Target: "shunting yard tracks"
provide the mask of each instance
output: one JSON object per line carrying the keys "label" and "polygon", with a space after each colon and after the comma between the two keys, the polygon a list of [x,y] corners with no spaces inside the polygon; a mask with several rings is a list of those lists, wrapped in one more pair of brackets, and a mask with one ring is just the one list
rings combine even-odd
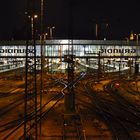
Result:
{"label": "shunting yard tracks", "polygon": [[63,129],[63,133],[62,140],[85,140],[84,138],[83,129],[80,117],[78,114],[64,114],[64,118]]}

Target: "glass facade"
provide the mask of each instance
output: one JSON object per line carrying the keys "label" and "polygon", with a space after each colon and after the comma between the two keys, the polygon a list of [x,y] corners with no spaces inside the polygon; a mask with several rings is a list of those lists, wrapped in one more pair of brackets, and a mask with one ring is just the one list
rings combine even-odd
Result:
{"label": "glass facade", "polygon": [[[139,56],[140,54],[139,46],[133,45],[125,45],[121,44],[119,45],[115,43],[113,44],[93,44],[91,41],[91,44],[82,44],[78,43],[74,44],[68,44],[68,42],[63,43],[63,39],[62,41],[58,41],[58,42],[53,44],[53,40],[51,43],[51,44],[46,41],[44,45],[45,49],[45,56],[63,56],[70,53],[74,53],[72,54],[78,57],[81,56],[94,56],[94,55],[99,53],[99,51],[101,55],[105,57],[106,56]],[[25,42],[21,45],[12,45],[12,41],[11,44],[3,45],[0,44],[0,56],[25,56],[26,54],[26,46]],[[38,41],[36,45],[36,50],[37,56],[40,56],[40,45]],[[30,49],[30,45],[29,48]],[[28,50],[30,51],[32,50]]]}
{"label": "glass facade", "polygon": [[[132,61],[132,66],[135,62],[139,63],[140,51],[139,46],[138,46],[134,43],[129,44],[124,41],[125,42],[117,41],[102,41],[82,40],[46,40],[44,44],[43,43],[44,50],[44,54],[45,58],[48,63],[59,63],[64,61],[64,56],[67,55],[73,54],[75,59],[78,60],[85,65],[90,65],[91,67],[97,65],[98,63],[99,57],[101,65],[108,65],[112,66],[116,65],[117,66],[121,61],[121,67],[127,67],[128,65],[128,61]],[[17,43],[10,41],[12,42],[2,43],[0,45],[0,60],[1,64],[13,64],[13,62],[21,63],[24,65],[25,63],[26,51],[26,42],[15,42]],[[41,52],[41,48],[40,41],[36,41],[36,55],[39,60]],[[29,52],[32,51],[32,46],[28,46]]]}

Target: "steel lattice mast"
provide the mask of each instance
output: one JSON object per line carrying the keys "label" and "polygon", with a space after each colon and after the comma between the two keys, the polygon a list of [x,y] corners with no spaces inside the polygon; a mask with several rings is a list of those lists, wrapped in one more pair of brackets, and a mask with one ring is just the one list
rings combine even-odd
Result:
{"label": "steel lattice mast", "polygon": [[65,107],[66,113],[75,113],[75,96],[73,84],[74,76],[74,56],[73,51],[74,53],[73,48],[73,0],[68,0],[68,15],[69,19],[68,26],[68,53],[65,57],[65,60],[64,61],[68,63],[67,71],[68,73],[67,78],[68,76],[68,84],[69,84],[67,93],[65,95]]}
{"label": "steel lattice mast", "polygon": [[41,24],[40,29],[40,37],[41,51],[41,70],[40,85],[40,123],[39,127],[40,139],[41,140],[42,132],[41,122],[42,110],[42,95],[44,92],[44,67],[45,63],[44,65],[45,61],[45,48],[44,43],[45,39],[44,26],[44,0],[41,0],[40,3],[40,10],[41,12],[40,17],[41,15],[40,20],[40,26]]}
{"label": "steel lattice mast", "polygon": [[[35,14],[34,3],[29,3],[32,1],[28,1],[27,3],[26,20],[26,26],[27,30],[26,32],[27,36],[26,41],[26,63],[25,70],[26,74],[25,83],[25,100],[24,123],[24,139],[33,139],[37,140],[38,132],[37,119],[38,121],[37,114],[37,81],[36,64],[36,34],[35,32],[36,30],[35,17],[36,19]],[[31,41],[29,41],[30,37],[31,34]],[[32,5],[31,7],[29,6]]]}

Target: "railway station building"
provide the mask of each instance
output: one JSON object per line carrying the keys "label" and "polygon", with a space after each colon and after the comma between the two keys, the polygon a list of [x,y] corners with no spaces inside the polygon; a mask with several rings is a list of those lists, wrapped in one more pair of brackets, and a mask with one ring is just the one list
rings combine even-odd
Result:
{"label": "railway station building", "polygon": [[[134,69],[134,71],[138,73],[139,72],[140,54],[140,48],[139,43],[138,43],[134,41],[129,41],[103,40],[68,40],[64,39],[66,40],[45,40],[41,45],[41,41],[37,40],[34,45],[35,45],[36,51],[36,56],[37,62],[40,62],[41,54],[41,47],[43,47],[43,55],[45,59],[45,64],[46,66],[50,66],[54,64],[58,64],[60,65],[55,68],[54,68],[50,70],[56,71],[62,69],[66,69],[67,65],[64,61],[64,57],[67,55],[73,55],[74,57],[74,61],[84,67],[92,69],[96,69],[98,70],[99,65],[101,66],[103,71],[106,72],[121,71],[125,70]],[[1,67],[0,69],[5,69],[4,66],[9,65],[12,67],[12,65],[19,65],[24,66],[27,52],[29,56],[32,51],[32,43],[24,41],[3,41],[1,42],[0,43],[0,63]]]}

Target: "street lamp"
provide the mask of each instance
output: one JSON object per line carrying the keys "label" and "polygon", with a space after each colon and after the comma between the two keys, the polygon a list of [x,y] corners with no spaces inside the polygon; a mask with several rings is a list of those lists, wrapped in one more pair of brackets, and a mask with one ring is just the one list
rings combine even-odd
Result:
{"label": "street lamp", "polygon": [[130,36],[130,40],[134,40],[134,35],[133,31],[131,31]]}
{"label": "street lamp", "polygon": [[138,48],[139,44],[139,38],[140,34],[138,34],[134,33],[134,35],[136,38],[137,51],[137,53],[136,55],[138,56],[139,52],[139,46]]}
{"label": "street lamp", "polygon": [[136,34],[135,32],[134,36],[136,36],[136,45],[139,45],[139,36],[140,34]]}
{"label": "street lamp", "polygon": [[41,40],[45,41],[47,39],[48,33],[44,33],[41,35],[39,35],[40,39],[41,42]]}
{"label": "street lamp", "polygon": [[49,31],[50,39],[52,39],[53,35],[53,31],[55,28],[55,26],[51,26],[53,27],[48,27]]}
{"label": "street lamp", "polygon": [[31,15],[33,16],[29,16],[27,17],[31,19],[31,30],[32,40],[34,37],[34,19],[38,18],[38,15]]}
{"label": "street lamp", "polygon": [[137,62],[139,51],[139,36],[140,34],[136,34],[135,32],[134,36],[136,36],[136,46],[137,44],[136,48],[137,52],[135,62],[135,68],[136,80],[137,78],[137,74],[139,70],[139,64]]}

